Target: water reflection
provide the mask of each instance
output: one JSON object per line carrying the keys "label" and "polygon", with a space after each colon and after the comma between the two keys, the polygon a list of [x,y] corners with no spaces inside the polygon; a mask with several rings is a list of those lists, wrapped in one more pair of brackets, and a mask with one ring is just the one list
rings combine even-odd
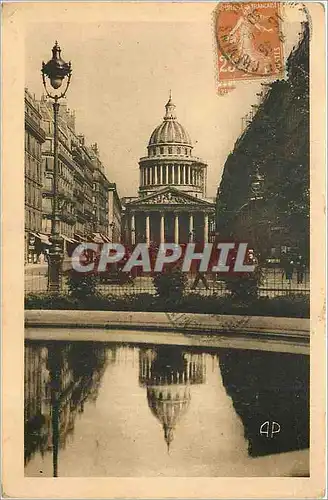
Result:
{"label": "water reflection", "polygon": [[[84,342],[27,342],[25,348],[25,469],[27,475],[68,476],[225,476],[308,475],[307,457],[283,453],[309,448],[309,358],[305,356],[234,349],[211,350],[182,348],[175,346],[134,346]],[[270,439],[258,431],[264,421],[280,423],[281,432]]]}
{"label": "water reflection", "polygon": [[139,378],[140,386],[147,386],[147,397],[148,405],[153,415],[161,422],[164,432],[164,437],[168,451],[173,440],[174,436],[174,431],[177,424],[185,414],[189,407],[191,398],[190,385],[201,384],[205,382],[205,374],[206,370],[204,360],[204,354],[199,354],[185,353],[180,349],[174,346],[161,346],[156,349],[143,349],[140,351],[139,366]]}
{"label": "water reflection", "polygon": [[58,477],[58,456],[59,448],[65,448],[68,438],[74,431],[74,423],[78,413],[83,413],[85,400],[96,401],[101,378],[106,366],[107,358],[106,353],[107,349],[103,346],[96,346],[88,342],[65,344],[59,342],[40,346],[36,343],[30,343],[25,346],[25,403],[24,407],[25,427],[25,442],[24,459],[25,465],[38,450],[42,455],[47,451],[52,450],[53,458],[53,476]]}
{"label": "water reflection", "polygon": [[[309,447],[309,357],[297,356],[291,354],[254,351],[243,351],[231,349],[225,349],[220,352],[219,363],[224,386],[228,394],[232,399],[235,410],[242,420],[247,441],[249,455],[253,457],[302,449]],[[273,421],[280,425],[279,436],[271,437]],[[263,434],[259,432],[260,426],[268,422],[263,428]]]}

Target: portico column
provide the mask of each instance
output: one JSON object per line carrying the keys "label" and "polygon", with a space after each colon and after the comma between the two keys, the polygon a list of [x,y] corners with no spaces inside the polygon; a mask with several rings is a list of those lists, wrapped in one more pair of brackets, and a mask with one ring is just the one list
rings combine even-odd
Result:
{"label": "portico column", "polygon": [[186,166],[184,163],[182,170],[182,176],[183,184],[186,184]]}
{"label": "portico column", "polygon": [[135,238],[135,216],[133,213],[131,216],[131,243],[134,245],[136,243]]}
{"label": "portico column", "polygon": [[165,229],[164,213],[161,213],[160,216],[160,243],[164,243],[165,241]]}
{"label": "portico column", "polygon": [[150,242],[150,218],[149,214],[146,214],[146,243],[149,244]]}
{"label": "portico column", "polygon": [[189,217],[189,241],[192,242],[193,242],[193,233],[194,219],[192,213]]}
{"label": "portico column", "polygon": [[157,168],[156,164],[153,168],[154,168],[154,184],[157,185],[158,183]]}
{"label": "portico column", "polygon": [[175,214],[174,235],[174,241],[175,243],[179,243],[179,215],[177,214]]}
{"label": "portico column", "polygon": [[159,174],[160,179],[159,177],[159,183],[162,184],[163,184],[163,167],[161,164],[159,167],[160,170],[159,171],[160,176]]}
{"label": "portico column", "polygon": [[207,243],[208,241],[208,232],[209,228],[208,221],[208,214],[204,214],[204,243]]}

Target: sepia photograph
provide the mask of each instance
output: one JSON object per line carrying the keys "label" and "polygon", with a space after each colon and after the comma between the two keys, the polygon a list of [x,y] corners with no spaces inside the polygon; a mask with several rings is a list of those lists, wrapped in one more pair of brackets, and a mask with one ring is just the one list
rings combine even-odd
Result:
{"label": "sepia photograph", "polygon": [[[15,167],[19,213],[14,229],[19,235],[20,274],[16,273],[24,324],[20,345],[19,380],[22,401],[17,407],[17,421],[22,423],[20,456],[22,476],[28,486],[38,477],[39,492],[22,487],[15,495],[46,492],[55,499],[67,494],[56,489],[62,478],[135,479],[201,479],[294,478],[295,490],[284,490],[287,497],[302,495],[301,481],[311,481],[312,494],[319,499],[324,476],[316,474],[312,460],[312,409],[317,407],[324,442],[324,394],[325,379],[321,378],[320,397],[314,394],[313,379],[324,375],[318,368],[313,376],[313,360],[324,362],[325,263],[314,237],[324,249],[325,225],[324,140],[313,124],[316,109],[318,129],[322,125],[324,90],[325,54],[323,46],[325,6],[310,2],[243,2],[147,3],[26,3],[4,20],[22,54],[16,93],[20,93],[21,152]],[[114,497],[147,497],[152,493],[145,489],[121,490]],[[92,481],[84,494],[88,497],[102,496]],[[55,478],[53,489],[43,490],[43,478]],[[262,484],[262,498],[274,497],[274,491]],[[241,489],[239,495],[257,496],[254,482],[254,491]],[[173,496],[194,495],[177,488]],[[166,497],[164,488],[156,495]],[[215,488],[204,497],[215,495]]]}

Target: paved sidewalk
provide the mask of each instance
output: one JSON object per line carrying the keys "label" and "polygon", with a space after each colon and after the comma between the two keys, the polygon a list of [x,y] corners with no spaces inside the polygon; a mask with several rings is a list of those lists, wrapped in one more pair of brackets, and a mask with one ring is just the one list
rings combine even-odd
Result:
{"label": "paved sidewalk", "polygon": [[75,311],[25,310],[25,339],[37,340],[121,342],[142,344],[147,343],[163,345],[167,344],[222,348],[259,349],[267,351],[286,352],[309,355],[310,337],[309,319],[267,317],[239,316],[175,313],[156,313],[101,311]]}
{"label": "paved sidewalk", "polygon": [[236,315],[222,315],[191,313],[116,311],[50,310],[25,310],[25,326],[38,326],[79,327],[92,328],[98,327],[107,328],[124,328],[155,330],[163,329],[167,331],[198,331],[224,333],[230,334],[232,332],[245,333],[257,335],[263,334],[267,337],[278,335],[306,340],[309,340],[310,328],[310,320],[306,318],[275,317]]}
{"label": "paved sidewalk", "polygon": [[[48,267],[48,263],[46,262],[44,263],[29,263],[24,265],[24,270],[25,274],[33,274],[34,271],[36,273],[47,272]],[[63,267],[65,270],[70,268],[71,266],[71,259],[65,259],[63,263]]]}

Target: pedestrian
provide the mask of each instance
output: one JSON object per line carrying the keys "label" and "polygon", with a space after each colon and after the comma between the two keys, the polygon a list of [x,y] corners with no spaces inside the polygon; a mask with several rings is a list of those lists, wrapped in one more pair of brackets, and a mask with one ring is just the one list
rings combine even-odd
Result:
{"label": "pedestrian", "polygon": [[303,283],[305,267],[305,263],[303,257],[300,255],[299,255],[296,261],[297,280],[297,284],[301,284]]}
{"label": "pedestrian", "polygon": [[294,266],[294,261],[290,258],[286,261],[285,268],[285,272],[286,280],[287,280],[291,281],[293,276]]}
{"label": "pedestrian", "polygon": [[44,251],[44,257],[47,264],[49,264],[49,251],[50,250],[46,249]]}

